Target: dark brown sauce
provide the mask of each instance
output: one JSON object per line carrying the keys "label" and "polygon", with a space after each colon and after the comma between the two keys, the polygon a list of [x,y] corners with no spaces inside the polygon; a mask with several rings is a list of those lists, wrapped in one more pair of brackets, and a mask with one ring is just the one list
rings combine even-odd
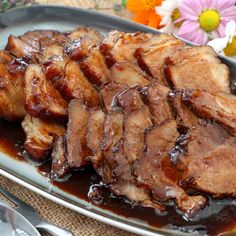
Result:
{"label": "dark brown sauce", "polygon": [[24,161],[24,158],[22,153],[23,151],[23,140],[25,139],[25,135],[22,129],[20,124],[7,122],[3,121],[0,120],[0,151],[8,154],[18,160]]}
{"label": "dark brown sauce", "polygon": [[[188,220],[176,210],[172,203],[168,206],[166,214],[158,215],[154,210],[137,206],[131,203],[127,199],[120,197],[116,197],[109,191],[107,187],[101,184],[101,179],[92,168],[88,168],[81,171],[75,171],[71,177],[66,182],[54,182],[55,185],[67,192],[87,201],[89,202],[88,193],[93,193],[95,189],[98,195],[95,202],[99,203],[102,209],[106,209],[122,216],[144,222],[155,227],[166,227],[170,229],[181,230],[179,231],[192,233],[197,231],[201,235],[220,235],[220,233],[226,232],[236,227],[236,200],[231,199],[217,200],[210,198],[208,204],[194,219]],[[23,150],[22,145],[25,137],[20,125],[6,122],[0,120],[0,150],[19,160],[23,160]],[[49,176],[50,168],[50,160],[49,162],[42,164],[38,169],[41,174]]]}

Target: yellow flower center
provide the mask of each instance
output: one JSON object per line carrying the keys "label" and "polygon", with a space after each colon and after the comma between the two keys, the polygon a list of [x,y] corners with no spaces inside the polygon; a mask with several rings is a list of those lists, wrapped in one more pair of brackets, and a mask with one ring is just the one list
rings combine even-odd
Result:
{"label": "yellow flower center", "polygon": [[210,32],[216,29],[219,25],[221,20],[218,11],[209,9],[204,11],[199,15],[199,19],[200,27],[206,32]]}
{"label": "yellow flower center", "polygon": [[[172,18],[172,22],[173,22],[179,19],[181,16],[180,10],[177,8],[175,8],[172,13],[171,18]],[[182,25],[183,21],[181,21],[177,23],[174,23],[174,25],[178,28]]]}
{"label": "yellow flower center", "polygon": [[224,50],[225,55],[228,56],[235,56],[236,54],[236,37],[235,35],[231,43],[228,43],[225,49]]}
{"label": "yellow flower center", "polygon": [[141,0],[141,3],[144,10],[153,10],[156,6],[161,5],[162,1],[163,0]]}

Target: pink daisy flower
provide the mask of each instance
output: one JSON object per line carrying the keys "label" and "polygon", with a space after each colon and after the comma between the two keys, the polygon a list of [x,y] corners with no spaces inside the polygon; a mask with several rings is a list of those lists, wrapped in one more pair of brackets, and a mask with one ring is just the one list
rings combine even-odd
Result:
{"label": "pink daisy flower", "polygon": [[225,36],[225,28],[227,23],[231,20],[236,21],[236,0],[182,0],[179,7],[182,17],[184,21],[182,25],[179,30],[179,36],[190,41],[195,43],[199,45],[203,45],[207,43],[211,39]]}

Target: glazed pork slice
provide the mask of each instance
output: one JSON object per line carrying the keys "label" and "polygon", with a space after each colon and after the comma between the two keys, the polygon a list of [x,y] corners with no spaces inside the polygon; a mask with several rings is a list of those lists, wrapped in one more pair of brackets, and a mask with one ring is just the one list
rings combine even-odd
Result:
{"label": "glazed pork slice", "polygon": [[67,118],[67,108],[68,104],[61,95],[57,89],[56,90],[51,81],[47,80],[40,66],[32,64],[27,69],[25,75],[24,82],[24,86],[25,102],[24,106],[26,111],[32,116],[37,118],[38,117],[45,117],[60,118],[62,119]]}
{"label": "glazed pork slice", "polygon": [[129,161],[132,162],[139,159],[143,149],[145,135],[144,134],[147,129],[152,126],[152,122],[150,118],[150,114],[148,109],[147,106],[144,106],[139,109],[128,114],[124,122],[124,128],[125,132],[124,137],[124,151]]}
{"label": "glazed pork slice", "polygon": [[117,103],[123,110],[124,114],[128,114],[132,112],[141,108],[144,104],[141,98],[140,93],[136,88],[130,88],[126,90],[125,90],[118,95],[117,98]]}
{"label": "glazed pork slice", "polygon": [[203,90],[214,93],[221,92],[230,93],[230,89],[229,70],[227,66],[221,63],[216,54],[212,48],[208,46],[203,46],[201,47],[186,47],[182,49],[178,50],[171,56],[166,60],[166,70],[165,70],[168,81],[173,85],[175,89],[196,89]]}
{"label": "glazed pork slice", "polygon": [[99,43],[98,39],[94,38],[90,38],[89,36],[85,35],[80,38],[76,40],[74,40],[68,44],[66,45],[65,50],[66,54],[70,57],[69,58],[75,61],[78,61],[83,58],[87,56],[89,52],[90,48],[94,47],[95,45]]}
{"label": "glazed pork slice", "polygon": [[64,47],[56,45],[50,45],[44,52],[43,56],[41,56],[41,62],[43,65],[43,69],[47,80],[51,81],[55,88],[60,92],[62,96],[69,100],[76,98],[83,100],[86,105],[90,107],[94,107],[99,105],[99,96],[97,90],[93,86],[87,79],[84,74],[81,70],[77,62],[70,59],[64,52]]}
{"label": "glazed pork slice", "polygon": [[[124,110],[125,116],[121,110],[110,112],[105,116],[103,139],[101,147],[103,153],[103,157],[101,160],[99,165],[96,170],[102,177],[104,182],[108,184],[111,190],[117,195],[126,196],[129,200],[137,202],[144,206],[153,207],[159,211],[161,211],[165,208],[152,202],[148,189],[143,188],[136,185],[135,177],[132,172],[132,167],[133,159],[129,163],[128,157],[137,158],[143,147],[142,143],[139,142],[144,135],[144,130],[152,124],[146,106],[144,106],[139,109],[141,100],[139,97],[137,102],[132,101],[136,98],[125,101],[125,97],[127,98],[127,93],[130,93],[129,98],[134,94],[134,89],[130,89],[125,93],[123,94],[124,98],[120,97],[120,101]],[[134,136],[130,137],[133,131]],[[126,107],[130,105],[132,106],[130,108]],[[133,143],[133,148],[130,147]]]}
{"label": "glazed pork slice", "polygon": [[168,152],[175,144],[176,139],[179,135],[177,129],[176,120],[170,119],[164,122],[159,126],[155,126],[150,129],[146,134],[146,149],[143,154],[143,156],[134,164],[135,173],[137,176],[137,180],[140,185],[150,189],[155,200],[163,202],[172,199],[176,200],[178,207],[189,216],[194,214],[205,205],[206,201],[205,197],[199,196],[188,196],[184,190],[178,185],[178,181],[181,175],[175,167],[170,161],[168,156]]}
{"label": "glazed pork slice", "polygon": [[220,92],[215,94],[209,93],[205,91],[195,90],[191,90],[193,91],[183,91],[182,94],[182,100],[191,104],[192,110],[202,117],[206,117],[210,119],[213,119],[229,128],[234,134],[236,131],[236,122],[235,124],[236,116],[236,98],[234,95]]}
{"label": "glazed pork slice", "polygon": [[184,47],[184,42],[175,38],[174,36],[166,34],[161,34],[155,37],[155,41],[153,40],[152,44],[148,43],[147,45],[144,45],[136,50],[135,55],[138,61],[139,66],[148,74],[153,77],[157,79],[161,84],[166,85],[167,83],[164,73],[165,63],[165,59],[170,56],[179,49]]}
{"label": "glazed pork slice", "polygon": [[9,35],[8,42],[6,46],[6,50],[10,51],[15,57],[33,56],[34,58],[34,54],[40,53],[42,54],[45,49],[52,44],[65,47],[64,46],[71,43],[72,41],[77,40],[86,35],[91,38],[95,39],[100,42],[101,36],[99,32],[94,29],[87,27],[79,27],[74,30],[68,33],[64,33],[54,30],[40,30],[30,31],[20,36],[15,37],[17,36]]}
{"label": "glazed pork slice", "polygon": [[60,179],[66,176],[66,174],[68,174],[70,170],[67,158],[66,147],[66,139],[64,134],[63,136],[59,136],[54,139],[53,144],[53,150],[51,156],[52,161],[51,172],[51,176],[50,174],[51,179],[56,180]]}
{"label": "glazed pork slice", "polygon": [[133,172],[133,168],[134,162],[140,159],[144,146],[144,141],[145,131],[152,126],[152,122],[150,118],[150,114],[146,105],[130,113],[125,115],[124,122],[124,137],[116,146],[114,150],[114,154],[115,168],[113,166],[113,175],[115,179],[111,186],[112,191],[116,194],[125,196],[132,201],[135,201],[144,206],[150,206],[154,208],[159,211],[163,211],[164,207],[154,203],[151,196],[149,189],[142,186],[137,185],[136,177]]}
{"label": "glazed pork slice", "polygon": [[[15,37],[17,36],[10,35],[8,39],[8,42],[6,46],[6,50],[7,50],[12,54],[17,57],[32,56],[35,54],[33,53],[37,53],[42,49],[40,48],[44,48],[53,42],[57,42],[63,44],[66,40],[59,31],[47,30],[36,30],[34,31],[30,31],[20,36]],[[43,42],[41,46],[41,41]]]}
{"label": "glazed pork slice", "polygon": [[88,36],[88,37],[93,39],[99,42],[100,40],[101,42],[102,36],[96,29],[89,27],[78,27],[71,31],[72,32],[67,33],[67,37],[72,41],[77,40],[84,36]]}
{"label": "glazed pork slice", "polygon": [[117,30],[113,30],[111,31],[105,35],[104,39],[103,40],[100,45],[100,50],[105,57],[113,47],[117,40],[124,35],[124,32],[122,32]]}
{"label": "glazed pork slice", "polygon": [[43,53],[37,53],[37,58],[39,63],[42,64],[49,64],[50,66],[50,59],[54,59],[56,61],[60,62],[64,55],[64,47],[56,44],[51,44],[44,49]]}
{"label": "glazed pork slice", "polygon": [[101,142],[102,142],[103,132],[104,117],[105,115],[100,108],[93,109],[89,110],[78,100],[72,100],[70,104],[69,111],[69,121],[66,134],[55,139],[53,145],[52,159],[51,178],[57,180],[62,178],[69,173],[70,170],[76,168],[85,166],[88,162],[86,161],[92,161],[95,169],[100,162],[102,155],[100,148]]}
{"label": "glazed pork slice", "polygon": [[183,102],[182,97],[182,90],[176,90],[174,91],[170,91],[169,94],[169,100],[172,106],[172,107],[176,114],[176,118],[175,116],[178,125],[183,126],[181,127],[189,128],[193,127],[197,125],[199,121],[199,117],[192,111],[191,106],[189,106]]}
{"label": "glazed pork slice", "polygon": [[149,109],[152,116],[153,121],[155,125],[160,125],[164,120],[172,118],[172,112],[168,99],[168,95],[170,91],[171,90],[167,87],[162,85],[158,82],[157,81],[150,84],[145,88],[144,92],[147,104]]}
{"label": "glazed pork slice", "polygon": [[32,47],[32,46],[24,42],[19,38],[12,35],[10,35],[8,39],[8,42],[5,48],[8,51],[12,54],[17,57],[22,57],[28,55],[32,55],[33,53],[38,51],[40,49],[36,46],[37,47]]}
{"label": "glazed pork slice", "polygon": [[7,64],[11,62],[14,58],[13,57],[10,53],[5,50],[0,50],[0,63],[3,64]]}
{"label": "glazed pork slice", "polygon": [[100,147],[102,142],[103,136],[103,132],[105,117],[105,113],[101,110],[103,109],[97,108],[99,109],[91,109],[89,113],[89,116],[87,126],[87,134],[86,139],[87,137],[87,143],[88,147],[91,151],[91,155],[90,159],[92,162],[95,169],[97,169],[101,160],[103,157]]}
{"label": "glazed pork slice", "polygon": [[82,100],[88,107],[95,107],[99,105],[100,101],[98,92],[93,86],[87,79],[81,70],[77,62],[71,60],[70,59],[65,66],[62,76],[54,80],[53,83],[59,91],[69,99],[77,98]]}
{"label": "glazed pork slice", "polygon": [[23,104],[24,104],[23,89],[23,75],[20,73],[15,73],[14,75],[10,74],[8,69],[7,64],[4,64],[0,63],[0,117],[10,121],[14,121],[21,120],[23,119],[26,113]]}
{"label": "glazed pork slice", "polygon": [[77,61],[81,59],[86,56],[89,52],[90,48],[101,42],[102,38],[102,35],[96,30],[92,28],[86,27],[79,27],[74,30],[68,34],[68,38],[71,40],[65,47],[65,51],[70,58],[71,59]]}
{"label": "glazed pork slice", "polygon": [[127,86],[123,84],[120,84],[112,82],[105,86],[104,87],[104,88],[100,90],[101,97],[105,108],[107,112],[113,111],[115,110],[119,110],[119,108],[117,105],[117,96],[128,89],[128,87]]}
{"label": "glazed pork slice", "polygon": [[116,30],[114,30],[105,35],[105,36],[103,40],[100,44],[99,48],[101,53],[103,54],[105,58],[105,62],[109,69],[115,62],[112,60],[110,60],[110,52],[115,44],[118,40],[119,38],[124,37],[122,36],[126,33]]}
{"label": "glazed pork slice", "polygon": [[117,63],[113,65],[110,69],[111,74],[110,72],[111,81],[116,82],[114,83],[124,84],[128,86],[128,87],[132,87],[136,86],[141,87],[147,86],[150,82],[150,78],[142,71],[140,69],[138,66],[132,63],[128,62],[124,62],[122,63]]}
{"label": "glazed pork slice", "polygon": [[100,47],[102,51],[106,58],[106,63],[109,68],[113,65],[118,62],[125,62],[127,61],[132,63],[136,62],[136,57],[135,59],[134,54],[137,48],[139,48],[145,43],[153,37],[153,35],[151,34],[138,32],[134,33],[120,33],[116,31],[112,34],[112,33],[108,34],[107,38],[103,39],[105,40]]}
{"label": "glazed pork slice", "polygon": [[123,136],[123,118],[124,120],[123,113],[120,111],[114,111],[106,114],[104,120],[103,134],[102,141],[100,146],[101,150],[103,153],[104,157],[100,163],[98,163],[96,170],[98,173],[102,178],[105,183],[111,183],[114,181],[113,178],[114,177],[112,173],[114,164],[113,152],[112,148],[115,147]]}
{"label": "glazed pork slice", "polygon": [[26,135],[26,140],[24,144],[24,147],[28,154],[34,159],[38,161],[42,161],[46,159],[52,148],[53,143],[53,139],[64,134],[65,130],[64,126],[54,121],[48,121],[37,118],[35,118],[27,114],[24,119],[22,123],[22,127]]}
{"label": "glazed pork slice", "polygon": [[81,167],[86,166],[88,162],[87,158],[91,155],[91,153],[87,145],[87,141],[86,137],[87,133],[87,126],[89,113],[86,106],[78,99],[74,99],[70,101],[70,102],[68,110],[68,119],[66,138],[67,147],[66,145],[67,154],[67,158],[70,168],[77,168]]}
{"label": "glazed pork slice", "polygon": [[180,157],[178,167],[184,171],[181,183],[184,186],[192,187],[201,191],[209,193],[215,197],[236,196],[236,183],[235,179],[236,171],[235,172],[236,164],[235,156],[236,152],[236,141],[235,137],[231,137],[222,127],[215,123],[204,122],[201,124],[191,129],[188,134],[187,144],[185,148],[186,150],[185,154]]}
{"label": "glazed pork slice", "polygon": [[110,72],[105,63],[105,61],[104,57],[101,53],[98,46],[96,46],[91,48],[90,48],[89,52],[86,57],[80,60],[79,63],[80,66],[82,71],[83,71],[88,80],[94,85],[98,87],[100,87],[104,84],[110,81]]}

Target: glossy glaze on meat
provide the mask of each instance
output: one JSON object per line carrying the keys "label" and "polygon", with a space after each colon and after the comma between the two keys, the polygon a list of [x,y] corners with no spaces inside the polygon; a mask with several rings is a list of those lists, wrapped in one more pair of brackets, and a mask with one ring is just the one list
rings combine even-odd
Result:
{"label": "glossy glaze on meat", "polygon": [[230,92],[229,68],[222,63],[210,47],[188,47],[181,41],[170,35],[155,35],[148,33],[126,33],[118,31],[112,31],[103,37],[95,29],[80,27],[70,32],[61,32],[53,30],[33,31],[20,36],[10,36],[6,48],[0,52],[0,117],[13,121],[17,120],[22,121],[22,126],[26,134],[25,149],[33,159],[40,161],[52,157],[51,178],[59,180],[75,170],[92,166],[115,195],[123,196],[140,205],[154,208],[160,212],[165,210],[165,205],[174,202],[179,210],[187,217],[191,217],[198,213],[207,203],[206,193],[214,197],[236,196],[235,168],[236,120],[235,112],[236,98]]}

